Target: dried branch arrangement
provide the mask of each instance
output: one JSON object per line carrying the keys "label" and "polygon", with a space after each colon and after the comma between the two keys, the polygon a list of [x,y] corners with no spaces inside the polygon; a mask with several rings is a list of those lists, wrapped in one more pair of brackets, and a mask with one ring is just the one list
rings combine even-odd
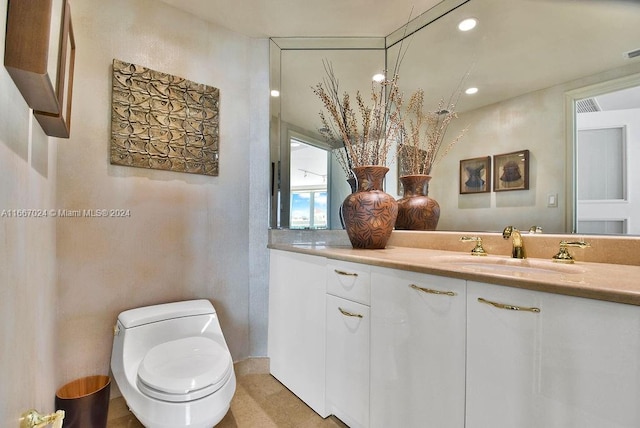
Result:
{"label": "dried branch arrangement", "polygon": [[344,149],[337,154],[337,158],[348,177],[352,175],[351,168],[356,167],[374,165],[386,166],[395,143],[402,135],[403,124],[400,112],[403,101],[402,95],[398,88],[398,75],[394,74],[392,79],[379,82],[372,82],[370,104],[366,104],[360,92],[355,93],[355,106],[348,92],[340,93],[339,82],[330,63],[325,61],[324,64],[326,75],[322,82],[316,85],[313,90],[323,103],[324,110],[320,112],[322,127],[319,131],[334,147],[340,147]]}
{"label": "dried branch arrangement", "polygon": [[460,89],[456,90],[447,104],[441,99],[435,111],[424,111],[424,91],[420,88],[410,97],[405,120],[409,123],[405,130],[406,135],[404,143],[399,149],[400,167],[404,175],[423,174],[430,174],[432,169],[454,146],[462,137],[468,128],[465,128],[442,149],[442,145],[450,122],[457,117],[455,107],[460,95]]}

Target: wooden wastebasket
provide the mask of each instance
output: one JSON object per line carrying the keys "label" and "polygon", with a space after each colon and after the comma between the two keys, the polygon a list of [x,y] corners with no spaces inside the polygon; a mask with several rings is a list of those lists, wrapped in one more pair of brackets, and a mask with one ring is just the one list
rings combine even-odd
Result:
{"label": "wooden wastebasket", "polygon": [[57,390],[55,400],[56,409],[60,409],[65,411],[64,428],[106,428],[110,391],[110,380],[109,376],[97,375],[78,379],[66,384]]}

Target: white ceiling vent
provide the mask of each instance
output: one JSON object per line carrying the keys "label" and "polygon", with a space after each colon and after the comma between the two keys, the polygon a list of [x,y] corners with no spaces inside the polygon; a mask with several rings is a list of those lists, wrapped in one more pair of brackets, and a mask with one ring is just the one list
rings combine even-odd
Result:
{"label": "white ceiling vent", "polygon": [[627,58],[631,59],[632,58],[640,57],[640,48],[627,52],[626,54]]}
{"label": "white ceiling vent", "polygon": [[597,102],[594,98],[586,98],[588,99],[583,99],[576,101],[576,112],[581,113],[594,112],[601,111],[601,109]]}

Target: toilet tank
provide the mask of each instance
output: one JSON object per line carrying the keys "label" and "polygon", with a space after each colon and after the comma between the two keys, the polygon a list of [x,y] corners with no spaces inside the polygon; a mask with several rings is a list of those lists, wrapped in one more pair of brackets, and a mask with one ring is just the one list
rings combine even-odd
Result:
{"label": "toilet tank", "polygon": [[114,336],[113,351],[116,359],[121,359],[126,366],[141,359],[149,349],[161,343],[182,338],[196,336],[208,337],[228,349],[219,322],[215,309],[207,299],[162,304],[123,311],[118,317]]}
{"label": "toilet tank", "polygon": [[193,316],[215,314],[216,312],[211,303],[205,299],[184,301],[143,307],[129,310],[122,312],[118,317],[119,324],[126,329],[162,321]]}

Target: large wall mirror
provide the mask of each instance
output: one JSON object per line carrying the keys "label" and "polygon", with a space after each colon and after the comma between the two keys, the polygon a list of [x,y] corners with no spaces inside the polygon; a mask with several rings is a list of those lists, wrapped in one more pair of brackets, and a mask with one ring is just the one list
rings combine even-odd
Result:
{"label": "large wall mirror", "polygon": [[[429,194],[442,206],[438,230],[501,231],[508,223],[525,230],[536,224],[546,233],[640,233],[640,211],[626,206],[640,197],[640,191],[632,185],[640,180],[634,174],[640,150],[637,128],[640,122],[640,72],[640,34],[640,2],[616,0],[446,0],[408,24],[410,34],[401,42],[406,29],[402,28],[385,38],[381,51],[377,39],[349,40],[343,48],[325,49],[326,41],[295,39],[289,47],[283,38],[272,44],[272,86],[281,89],[281,96],[272,102],[272,144],[273,180],[272,227],[289,227],[291,193],[288,173],[281,172],[289,164],[291,132],[307,135],[321,145],[317,132],[321,105],[309,89],[323,78],[322,59],[330,60],[346,91],[368,91],[371,76],[381,68],[393,68],[400,49],[407,49],[400,66],[400,86],[406,97],[417,88],[425,89],[426,105],[435,108],[441,98],[448,99],[465,75],[464,85],[478,87],[477,94],[461,97],[456,107],[459,116],[452,124],[445,139],[454,137],[466,125],[469,130],[432,172]],[[530,150],[529,190],[459,194],[460,160],[520,151]],[[343,171],[329,161],[328,184],[329,228],[341,228],[336,208],[349,191]],[[459,21],[472,16],[479,23],[472,31],[460,32],[457,28]],[[392,164],[385,190],[397,196],[396,171]],[[613,128],[611,140],[599,144],[600,128]],[[623,111],[624,119],[609,121],[595,117]],[[595,206],[608,197],[612,203]]]}

